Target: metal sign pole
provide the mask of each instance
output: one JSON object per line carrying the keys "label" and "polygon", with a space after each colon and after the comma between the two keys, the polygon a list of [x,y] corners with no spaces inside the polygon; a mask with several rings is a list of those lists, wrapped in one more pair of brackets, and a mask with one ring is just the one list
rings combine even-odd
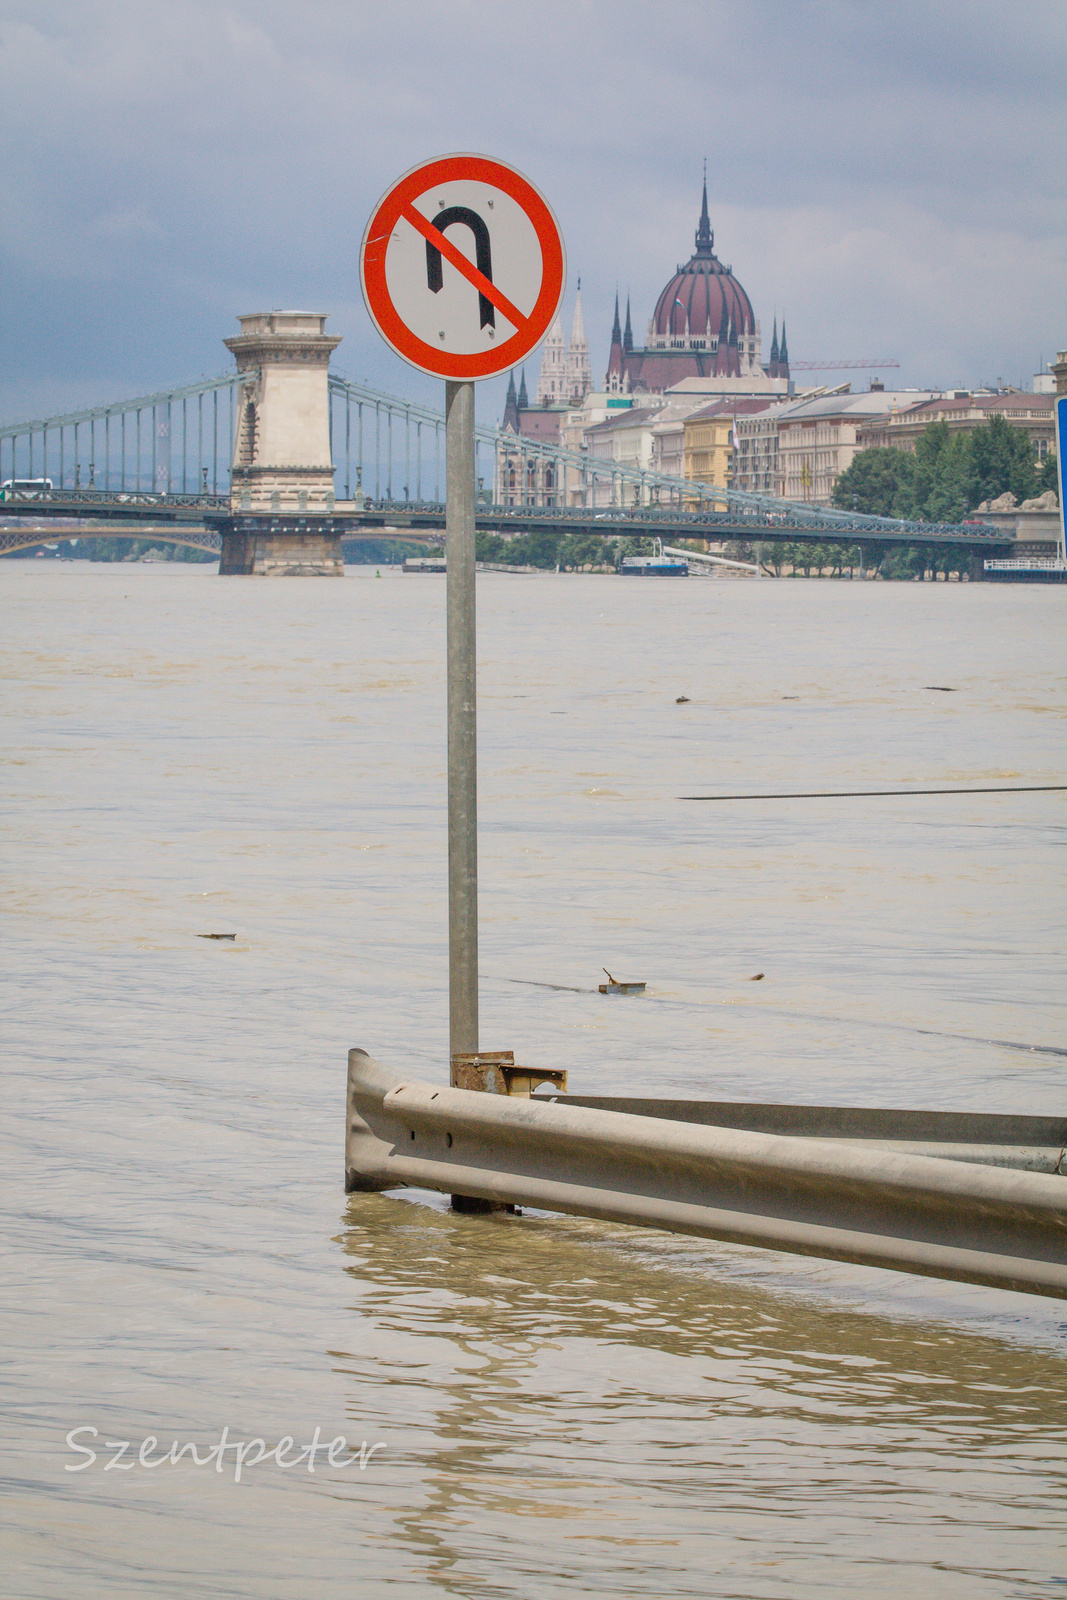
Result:
{"label": "metal sign pole", "polygon": [[[474,381],[513,371],[548,333],[558,313],[566,278],[566,255],[558,224],[546,200],[524,175],[501,162],[470,152],[426,160],[402,175],[381,198],[368,220],[360,250],[361,283],[369,313],[387,345],[418,370],[446,380],[446,527],[450,1049],[453,1084],[466,1068],[505,1067],[504,1051],[485,1061],[479,1052],[478,999],[475,604],[475,496]],[[474,241],[474,260],[457,245],[456,234]]]}
{"label": "metal sign pole", "polygon": [[476,748],[475,499],[474,382],[446,381],[446,599],[450,1055],[478,1052],[477,789]]}

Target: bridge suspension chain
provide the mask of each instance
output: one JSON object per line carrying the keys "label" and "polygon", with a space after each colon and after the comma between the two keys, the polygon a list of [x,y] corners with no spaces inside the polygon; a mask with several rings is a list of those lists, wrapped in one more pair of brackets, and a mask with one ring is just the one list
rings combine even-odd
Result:
{"label": "bridge suspension chain", "polygon": [[74,493],[195,495],[201,499],[229,494],[238,386],[258,377],[258,372],[230,373],[183,386],[51,417],[0,425],[0,484],[44,484]]}
{"label": "bridge suspension chain", "polygon": [[[910,522],[778,499],[679,478],[608,457],[482,425],[476,428],[478,514],[536,512],[564,526],[573,519],[621,523],[626,517],[672,525],[677,533],[728,522],[733,531],[715,537],[808,537],[976,541],[986,530],[970,525]],[[255,369],[61,415],[0,426],[0,483],[59,487],[65,500],[166,498],[171,506],[187,499],[207,507],[228,503],[240,388],[260,376]],[[338,500],[356,506],[367,497],[383,506],[435,512],[443,503],[444,415],[433,407],[329,374],[330,432]],[[0,501],[11,493],[0,486]]]}

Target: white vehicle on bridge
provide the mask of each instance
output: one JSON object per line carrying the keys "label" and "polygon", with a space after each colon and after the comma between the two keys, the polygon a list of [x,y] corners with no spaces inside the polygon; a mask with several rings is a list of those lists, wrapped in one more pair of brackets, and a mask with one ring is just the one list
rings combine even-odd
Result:
{"label": "white vehicle on bridge", "polygon": [[0,482],[0,503],[22,495],[46,492],[51,492],[53,485],[52,480],[47,478],[19,479],[13,478]]}

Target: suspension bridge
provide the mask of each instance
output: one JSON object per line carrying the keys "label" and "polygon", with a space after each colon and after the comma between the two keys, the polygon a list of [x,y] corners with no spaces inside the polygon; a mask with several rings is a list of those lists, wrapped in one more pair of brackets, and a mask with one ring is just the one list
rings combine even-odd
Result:
{"label": "suspension bridge", "polygon": [[[389,538],[436,544],[444,529],[444,413],[326,371],[335,340],[322,333],[324,319],[296,312],[242,318],[242,336],[226,342],[237,353],[238,370],[177,388],[60,415],[0,426],[0,555],[66,539],[123,536],[220,553],[223,571],[272,570],[262,551],[272,539],[284,550],[273,570],[341,570],[339,541]],[[665,475],[486,426],[476,429],[477,529],[509,535],[543,532],[611,539],[623,535],[756,543],[833,541],[868,548],[898,544],[963,545],[976,557],[1005,550],[1004,531],[980,522],[941,524],[895,520],[752,494]],[[313,545],[319,565],[302,568],[293,552]],[[295,364],[300,351],[313,371]]]}

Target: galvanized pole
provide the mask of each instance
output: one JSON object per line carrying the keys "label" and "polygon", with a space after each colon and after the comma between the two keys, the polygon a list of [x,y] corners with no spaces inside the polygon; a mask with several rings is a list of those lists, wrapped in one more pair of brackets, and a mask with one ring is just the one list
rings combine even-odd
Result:
{"label": "galvanized pole", "polygon": [[449,909],[450,1054],[478,1052],[478,977],[476,736],[474,383],[446,381],[446,610]]}

